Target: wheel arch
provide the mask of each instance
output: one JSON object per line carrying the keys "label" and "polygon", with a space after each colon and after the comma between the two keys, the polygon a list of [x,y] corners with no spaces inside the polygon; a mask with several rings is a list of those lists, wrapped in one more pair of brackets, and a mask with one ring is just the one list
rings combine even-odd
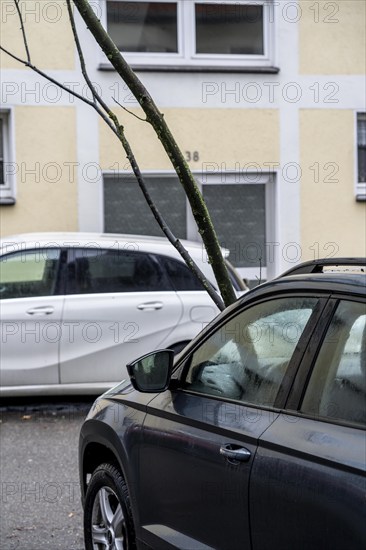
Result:
{"label": "wheel arch", "polygon": [[[120,472],[129,487],[130,476],[127,465],[127,453],[118,436],[112,428],[102,422],[96,421],[89,421],[84,424],[80,436],[79,460],[80,468],[80,482],[82,503],[84,504],[87,485],[90,477],[98,466],[104,463],[108,463],[116,467]],[[131,495],[131,486],[129,490]]]}

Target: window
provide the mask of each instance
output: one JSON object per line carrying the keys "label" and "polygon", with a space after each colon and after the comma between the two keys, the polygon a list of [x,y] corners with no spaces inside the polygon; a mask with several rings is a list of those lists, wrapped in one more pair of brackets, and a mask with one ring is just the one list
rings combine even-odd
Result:
{"label": "window", "polygon": [[224,2],[209,0],[153,0],[149,1],[139,0],[106,0],[105,21],[108,31],[121,52],[126,54],[127,60],[134,66],[159,65],[201,67],[212,65],[226,67],[230,66],[245,67],[265,66],[271,64],[273,25],[274,18],[271,0],[228,0]]}
{"label": "window", "polygon": [[301,411],[327,419],[349,421],[366,425],[366,306],[361,303],[344,301],[340,303],[328,331],[314,367],[302,404]]}
{"label": "window", "polygon": [[[134,177],[128,176],[108,176],[104,177],[104,231],[110,233],[117,233],[138,234],[156,236],[162,236],[162,232],[151,212]],[[157,175],[151,176],[145,175],[144,179],[151,196],[163,217],[165,218],[174,234],[180,238],[186,238],[187,234],[186,198],[183,188],[176,176],[168,175]]]}
{"label": "window", "polygon": [[290,298],[276,299],[256,305],[238,314],[227,322],[215,333],[193,354],[186,380],[185,388],[207,394],[239,400],[257,405],[273,406],[286,371],[299,340],[317,302],[316,298]]}
{"label": "window", "polygon": [[68,275],[67,294],[107,293],[126,292],[143,292],[172,290],[171,284],[165,279],[158,262],[152,255],[146,254],[113,250],[91,249],[81,249],[75,251],[73,260],[68,265]]}
{"label": "window", "polygon": [[7,111],[0,111],[0,204],[15,204],[14,195],[14,178],[15,172],[14,165],[11,161],[10,132],[10,113]]}
{"label": "window", "polygon": [[1,258],[0,267],[0,299],[22,298],[53,295],[56,291],[60,251],[56,249],[40,249],[35,251],[26,251],[6,256]]}
{"label": "window", "polygon": [[[253,285],[258,283],[259,277],[263,281],[275,275],[275,240],[276,230],[274,217],[276,196],[275,189],[275,179],[272,174],[238,173],[233,172],[211,173],[203,171],[195,174],[196,180],[207,204],[221,245],[230,250],[229,260],[237,269],[240,275]],[[162,232],[145,201],[135,179],[128,174],[115,175],[104,174],[104,231],[110,233],[120,233],[162,236]],[[167,172],[159,174],[145,174],[144,179],[154,202],[174,234],[181,239],[201,240],[183,189],[176,175]],[[236,289],[242,289],[242,284],[233,283]]]}
{"label": "window", "polygon": [[357,113],[357,189],[356,191],[358,200],[366,200],[366,113]]}
{"label": "window", "polygon": [[197,278],[190,270],[186,265],[179,261],[161,256],[160,258],[176,291],[201,291],[205,290],[203,286]]}
{"label": "window", "polygon": [[202,192],[216,230],[220,244],[230,250],[230,260],[237,268],[251,268],[261,262],[262,267],[266,267],[266,210],[265,206],[266,198],[265,184],[261,183],[250,185],[245,185],[226,183],[208,183],[202,186]]}

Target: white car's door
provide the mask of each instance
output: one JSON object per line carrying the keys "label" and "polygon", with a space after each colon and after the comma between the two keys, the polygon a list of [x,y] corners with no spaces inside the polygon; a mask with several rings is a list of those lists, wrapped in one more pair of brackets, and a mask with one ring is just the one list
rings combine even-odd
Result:
{"label": "white car's door", "polygon": [[153,255],[140,252],[94,249],[80,249],[71,251],[67,269],[67,294],[64,308],[62,337],[60,351],[60,361],[61,383],[68,384],[115,383],[127,376],[125,366],[128,362],[145,353],[164,346],[169,335],[180,321],[182,313],[182,303]]}
{"label": "white car's door", "polygon": [[174,331],[171,337],[175,341],[188,341],[194,338],[220,311],[197,278],[183,262],[172,258],[164,257],[159,257],[162,265],[179,296],[182,302],[183,310],[182,316],[179,325],[175,326]]}
{"label": "white car's door", "polygon": [[0,260],[0,301],[1,331],[0,379],[1,387],[57,384],[59,380],[59,346],[61,334],[61,319],[64,296],[60,292],[60,259],[61,251],[57,249],[37,249],[11,253],[2,256]]}

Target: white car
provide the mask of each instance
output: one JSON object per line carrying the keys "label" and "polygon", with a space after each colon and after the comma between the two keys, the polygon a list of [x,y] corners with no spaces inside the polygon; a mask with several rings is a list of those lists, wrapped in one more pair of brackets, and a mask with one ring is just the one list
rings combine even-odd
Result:
{"label": "white car", "polygon": [[[104,391],[126,377],[125,365],[137,357],[157,348],[171,348],[177,353],[210,321],[217,315],[218,309],[171,244],[164,238],[129,235],[66,233],[22,234],[0,240],[0,295],[1,337],[0,389],[1,395],[84,394],[96,394]],[[184,245],[207,278],[216,286],[215,280],[204,249],[199,243],[183,241]],[[231,278],[238,296],[247,290],[238,273],[228,264]]]}

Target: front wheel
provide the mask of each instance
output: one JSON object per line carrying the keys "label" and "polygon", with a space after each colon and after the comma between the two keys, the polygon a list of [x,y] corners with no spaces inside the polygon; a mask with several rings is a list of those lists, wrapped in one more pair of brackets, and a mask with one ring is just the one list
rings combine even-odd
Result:
{"label": "front wheel", "polygon": [[84,537],[86,550],[136,550],[135,535],[129,496],[126,484],[118,469],[109,464],[102,464],[94,472],[89,483],[85,499],[84,516]]}

